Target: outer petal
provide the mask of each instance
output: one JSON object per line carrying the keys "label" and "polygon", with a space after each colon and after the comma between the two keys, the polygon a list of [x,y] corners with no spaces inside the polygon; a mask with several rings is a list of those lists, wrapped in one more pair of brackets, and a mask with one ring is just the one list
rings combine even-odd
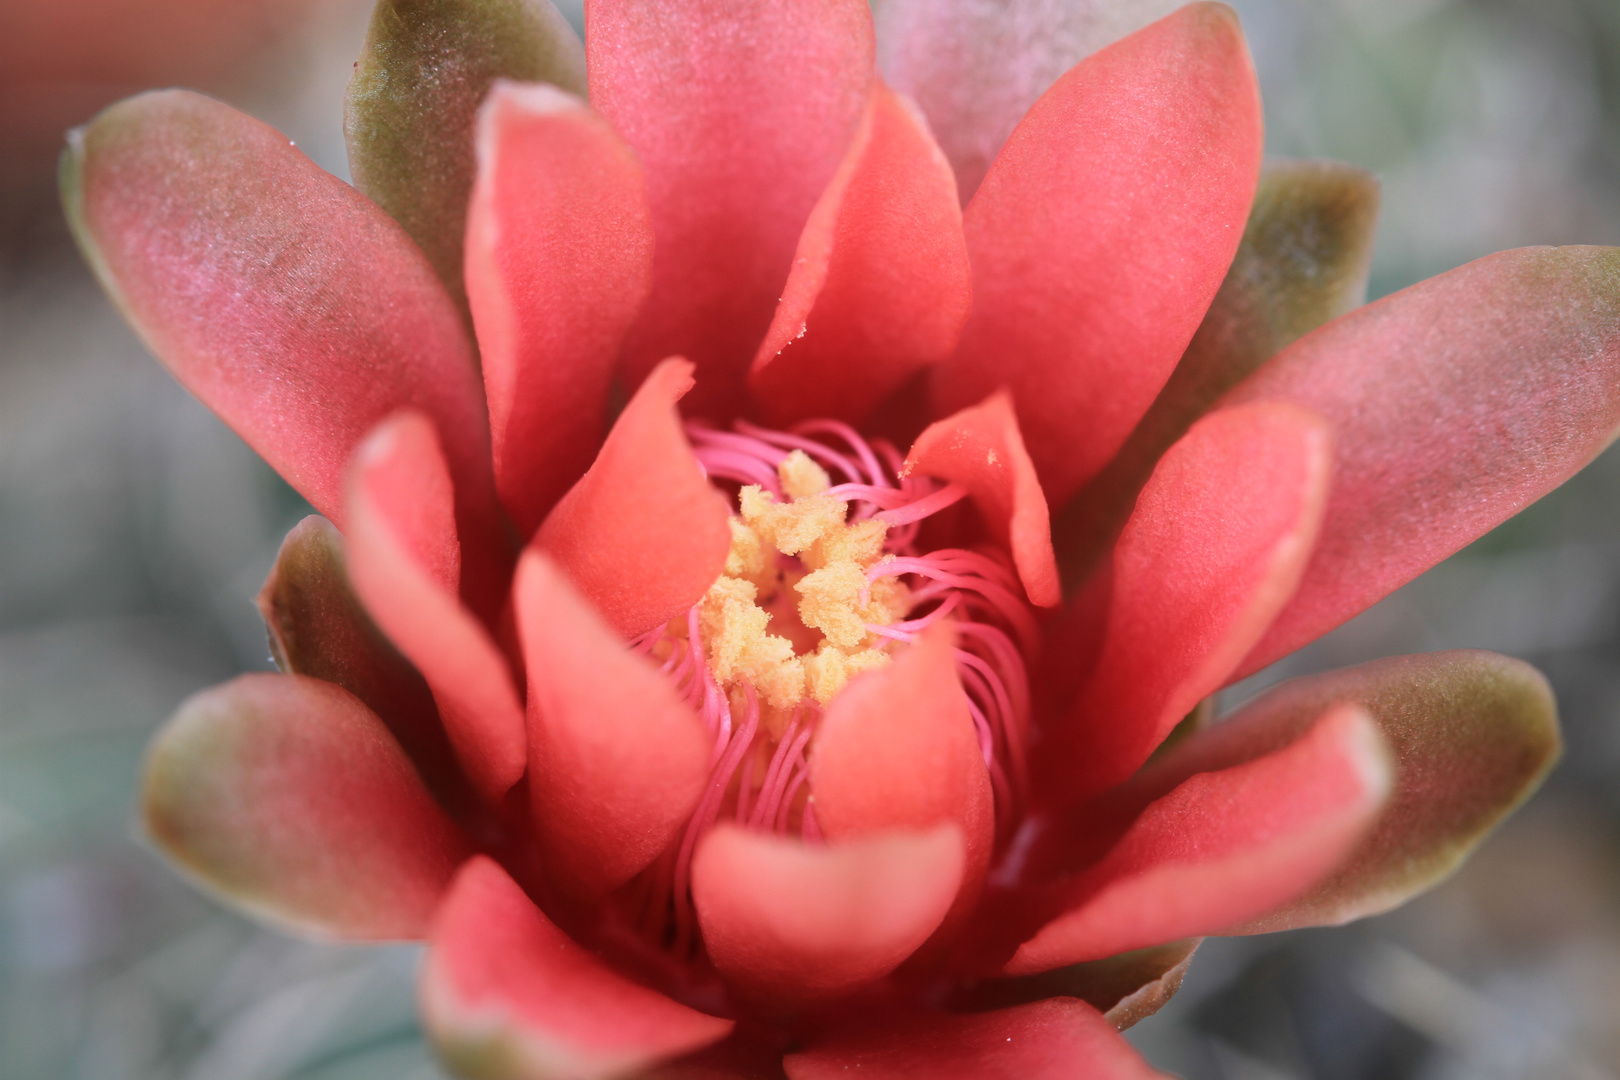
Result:
{"label": "outer petal", "polygon": [[250,674],[190,697],[154,740],[147,759],[141,807],[146,834],[161,850],[201,882],[254,913],[305,932],[349,938],[380,939],[421,937],[457,865],[469,854],[469,842],[436,805],[405,756],[376,716],[351,694],[331,684],[300,676]]}
{"label": "outer petal", "polygon": [[964,984],[952,1004],[976,1009],[1033,1002],[1058,997],[1077,997],[1096,1008],[1119,1030],[1125,1030],[1158,1011],[1178,992],[1202,937],[1149,947],[1093,961],[1071,965],[1035,975],[1014,978],[973,980]]}
{"label": "outer petal", "polygon": [[970,199],[1011,131],[1053,82],[1086,56],[1180,7],[1180,0],[1005,0],[991,5],[978,0],[874,0],[878,64],[887,81],[919,102],[954,168],[963,200]]}
{"label": "outer petal", "polygon": [[1364,707],[1379,725],[1395,756],[1395,791],[1376,825],[1341,868],[1304,896],[1245,924],[1240,932],[1267,932],[1305,925],[1336,924],[1387,911],[1437,882],[1456,868],[1485,834],[1532,794],[1557,761],[1560,745],[1554,700],[1544,677],[1520,661],[1484,652],[1462,651],[1398,657],[1284,683],[1240,710],[1235,716],[1195,736],[1141,779],[1159,787],[1191,774],[1251,759],[1291,740],[1322,710],[1336,702],[1353,701]]}
{"label": "outer petal", "polygon": [[618,419],[592,466],[549,515],[533,541],[561,564],[577,586],[614,629],[627,638],[661,624],[695,604],[720,575],[730,546],[729,503],[706,479],[683,434],[675,404],[693,385],[691,364],[673,359],[655,368]]}
{"label": "outer petal", "polygon": [[606,429],[608,388],[622,339],[651,285],[652,239],[644,177],[631,151],[582,101],[548,86],[497,82],[480,114],[478,132],[479,173],[468,215],[466,262],[467,288],[480,343],[489,404],[497,483],[503,502],[527,538],[556,501],[588,467]]}
{"label": "outer petal", "polygon": [[1031,604],[1050,607],[1061,601],[1061,589],[1053,552],[1047,503],[1021,436],[1011,397],[1000,390],[984,402],[933,424],[918,437],[908,456],[903,470],[907,475],[916,472],[959,483],[969,490],[999,542],[1009,548]]}
{"label": "outer petal", "polygon": [[1371,718],[1357,706],[1346,705],[1327,712],[1306,734],[1280,752],[1224,770],[1196,774],[1147,808],[1105,859],[1063,886],[1069,908],[1022,945],[1006,969],[1009,975],[1029,974],[1179,938],[1216,932],[1248,920],[1308,891],[1352,851],[1385,805],[1392,779],[1388,748]]}
{"label": "outer petal", "polygon": [[935,371],[937,411],[955,411],[1005,384],[1013,391],[1026,442],[1050,500],[1061,505],[1115,453],[1161,389],[1204,315],[1238,246],[1260,166],[1260,99],[1236,17],[1224,4],[1196,3],[1084,60],[1046,92],[1016,129],[963,216],[974,278],[973,308],[956,356]]}
{"label": "outer petal", "polygon": [[694,807],[709,773],[709,740],[697,715],[677,696],[670,681],[644,658],[631,652],[570,585],[554,562],[533,550],[520,561],[513,598],[528,676],[529,789],[546,869],[585,892],[604,893],[630,879],[666,849]]}
{"label": "outer petal", "polygon": [[1220,411],[1203,419],[1161,460],[1116,548],[1100,655],[1051,751],[1043,758],[1061,801],[1097,793],[1131,775],[1199,701],[1220,687],[1289,598],[1306,563],[1328,494],[1329,441],[1325,424],[1301,409],[1277,405]]}
{"label": "outer petal", "polygon": [[438,1051],[458,1074],[498,1080],[577,1080],[638,1074],[646,1067],[716,1042],[730,1032],[732,1022],[700,1013],[624,978],[557,929],[498,865],[482,855],[463,867],[434,926],[432,948],[421,977],[422,1019]]}
{"label": "outer petal", "polygon": [[1290,401],[1318,411],[1333,424],[1335,444],[1332,490],[1321,538],[1296,595],[1238,674],[1251,672],[1333,628],[1566,480],[1611,441],[1620,425],[1620,248],[1535,248],[1499,253],[1377,301],[1302,338],[1234,390],[1228,401]]}
{"label": "outer petal", "polygon": [[828,839],[839,840],[895,829],[921,829],[943,822],[956,822],[965,843],[965,867],[953,918],[968,914],[987,873],[995,837],[994,804],[989,776],[956,668],[954,630],[945,622],[926,632],[889,666],[856,678],[828,704],[814,740],[809,767],[817,825]]}
{"label": "outer petal", "polygon": [[719,419],[739,405],[743,379],[787,278],[795,245],[813,206],[836,171],[863,114],[872,75],[872,29],[864,0],[811,0],[789,4],[698,0],[653,4],[638,0],[590,0],[586,5],[588,67],[591,102],[636,151],[647,171],[657,243],[652,297],[627,346],[627,373],[637,382],[659,361],[676,352],[693,358],[701,377],[689,409]]}
{"label": "outer petal", "polygon": [[279,667],[287,673],[311,676],[339,686],[355,695],[382,720],[442,801],[460,802],[464,780],[459,774],[434,699],[424,679],[373,624],[351,589],[343,559],[342,537],[327,520],[313,515],[304,519],[284,539],[275,564],[256,600],[267,627],[271,650]]}
{"label": "outer petal", "polygon": [[1146,1080],[1163,1076],[1151,1069],[1095,1008],[1072,998],[1056,998],[988,1013],[964,1016],[937,1014],[894,1026],[833,1038],[786,1057],[783,1064],[791,1080],[839,1080],[854,1075],[873,1080],[909,1080],[916,1077],[944,1080]]}
{"label": "outer petal", "polygon": [[882,834],[827,846],[810,845],[722,823],[700,840],[692,866],[693,897],[707,950],[719,971],[743,992],[777,1006],[800,1004],[847,993],[888,974],[926,941],[943,920],[958,893],[964,866],[962,834],[953,823],[924,832]]}
{"label": "outer petal", "polygon": [[857,423],[919,370],[948,356],[956,345],[971,302],[968,260],[954,178],[916,108],[880,84],[874,86],[865,120],[840,169],[810,215],[774,317],[754,360],[748,384],[770,420],[783,425],[810,417],[833,417]]}
{"label": "outer petal", "polygon": [[441,433],[456,482],[463,533],[493,531],[494,502],[482,392],[462,323],[427,263],[400,228],[368,200],[309,161],[277,131],[194,92],[147,93],[114,106],[72,137],[63,164],[63,198],[74,232],[101,280],[154,352],[182,383],[217,413],[323,514],[345,528],[343,474],[354,447],[384,416],[405,406],[425,411]]}
{"label": "outer petal", "polygon": [[348,86],[344,126],[354,184],[391,214],[419,244],[457,304],[465,304],[462,249],[468,203],[474,180],[473,128],[475,112],[497,77],[554,83],[579,94],[585,91],[584,49],[576,34],[549,0],[381,0],[374,8],[367,39]]}
{"label": "outer petal", "polygon": [[382,424],[357,451],[351,477],[349,545],[351,579],[366,608],[395,645],[417,666],[431,687],[457,758],[477,789],[490,801],[498,800],[521,777],[526,763],[522,712],[505,659],[485,628],[455,598],[455,532],[449,512],[450,481],[431,426],[420,414],[405,413]]}
{"label": "outer petal", "polygon": [[1277,160],[1264,167],[1242,243],[1214,301],[1167,384],[1120,451],[1107,467],[1056,515],[1053,528],[1065,579],[1077,583],[1084,580],[1111,545],[1157,460],[1217,398],[1298,337],[1364,303],[1379,193],[1377,178],[1364,170],[1337,162]]}

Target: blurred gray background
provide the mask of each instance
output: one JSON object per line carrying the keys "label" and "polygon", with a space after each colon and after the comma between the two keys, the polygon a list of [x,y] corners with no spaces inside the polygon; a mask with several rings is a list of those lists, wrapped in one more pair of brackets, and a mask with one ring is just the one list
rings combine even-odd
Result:
{"label": "blurred gray background", "polygon": [[[412,949],[319,946],[264,931],[195,894],[134,840],[129,820],[142,747],[151,732],[190,691],[269,661],[251,599],[302,503],[226,429],[173,383],[120,323],[70,249],[51,183],[61,131],[117,97],[149,85],[197,85],[277,125],[325,167],[344,175],[339,102],[367,17],[364,0],[0,0],[0,1076],[7,1080],[353,1080],[438,1077],[412,1019]],[[1404,651],[1483,646],[1526,658],[1548,672],[1559,694],[1570,751],[1546,789],[1446,885],[1397,913],[1348,928],[1206,944],[1180,997],[1130,1034],[1156,1066],[1198,1080],[1428,1080],[1620,1077],[1620,455],[1610,453],[1564,488],[1334,634],[1227,695],[1235,702],[1276,679]],[[1268,148],[1273,154],[1336,157],[1377,170],[1385,185],[1372,292],[1375,297],[1500,248],[1543,243],[1620,243],[1620,0],[1238,0],[1267,102]]]}

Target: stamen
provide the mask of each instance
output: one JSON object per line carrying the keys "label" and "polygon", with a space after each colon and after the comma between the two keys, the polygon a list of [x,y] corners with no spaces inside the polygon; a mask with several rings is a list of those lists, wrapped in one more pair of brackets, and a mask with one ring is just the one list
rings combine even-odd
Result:
{"label": "stamen", "polygon": [[737,510],[724,574],[685,616],[633,640],[631,648],[657,662],[679,694],[697,711],[712,739],[708,780],[677,842],[644,873],[631,897],[640,930],[684,958],[700,948],[690,890],[691,861],[697,844],[723,813],[746,827],[822,840],[808,784],[810,755],[823,710],[850,679],[884,664],[931,626],[949,618],[957,627],[956,665],[993,792],[999,836],[1005,841],[1018,818],[1027,790],[1028,684],[1022,651],[1033,647],[1038,629],[1011,566],[983,552],[961,549],[917,550],[920,523],[966,497],[962,485],[901,474],[904,458],[890,443],[866,440],[842,422],[817,419],[784,433],[739,421],[731,432],[689,421],[685,428],[697,459],[710,478],[736,485]]}

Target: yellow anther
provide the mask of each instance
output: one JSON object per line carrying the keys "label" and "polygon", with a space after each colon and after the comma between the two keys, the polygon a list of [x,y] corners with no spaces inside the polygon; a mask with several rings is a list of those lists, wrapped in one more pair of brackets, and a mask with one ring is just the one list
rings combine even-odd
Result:
{"label": "yellow anther", "polygon": [[887,665],[892,660],[889,655],[875,649],[866,649],[851,653],[842,651],[827,641],[816,652],[803,658],[806,690],[818,703],[825,705],[840,691],[853,675]]}
{"label": "yellow anther", "polygon": [[794,450],[777,467],[778,475],[785,493],[789,499],[796,500],[812,495],[821,494],[831,486],[830,478],[825,470],[802,450]]}
{"label": "yellow anther", "polygon": [[808,574],[793,587],[801,596],[799,607],[800,620],[808,627],[821,630],[828,641],[843,648],[853,648],[862,644],[866,637],[865,621],[857,610],[860,602],[859,594],[867,587],[865,572],[858,564],[847,562],[830,565]]}
{"label": "yellow anther", "polygon": [[[734,696],[744,684],[752,686],[778,726],[785,725],[788,712],[809,696],[824,706],[853,675],[891,662],[880,637],[867,631],[867,624],[888,625],[906,614],[910,592],[894,577],[867,584],[867,569],[883,560],[887,527],[876,518],[847,525],[848,504],[825,495],[830,483],[825,470],[805,453],[795,451],[777,467],[787,501],[780,502],[760,485],[743,486],[739,494],[739,515],[730,520],[731,542],[723,576],[707,591],[698,618],[712,675]],[[797,594],[798,628],[773,600],[786,585]],[[789,637],[769,633],[773,609],[789,620]]]}
{"label": "yellow anther", "polygon": [[753,602],[758,592],[751,582],[723,576],[710,588],[700,608],[699,617],[712,675],[723,685],[742,679],[752,684],[767,701],[779,707],[789,707],[802,700],[804,681],[802,664],[794,654],[791,642],[767,632],[770,615]]}
{"label": "yellow anther", "polygon": [[880,520],[868,519],[856,523],[825,531],[810,549],[802,555],[803,560],[812,570],[842,562],[853,562],[866,569],[882,557],[887,528]]}
{"label": "yellow anther", "polygon": [[775,583],[776,572],[774,552],[768,550],[756,531],[738,517],[732,517],[727,520],[731,534],[731,545],[725,562],[724,573],[730,577],[746,579],[763,590],[769,590]]}

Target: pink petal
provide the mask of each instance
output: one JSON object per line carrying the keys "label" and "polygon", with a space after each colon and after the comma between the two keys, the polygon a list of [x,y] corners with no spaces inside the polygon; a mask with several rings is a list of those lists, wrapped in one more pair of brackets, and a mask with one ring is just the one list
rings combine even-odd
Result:
{"label": "pink petal", "polygon": [[527,538],[561,495],[586,471],[605,432],[608,386],[624,335],[651,285],[652,239],[643,175],[634,155],[582,101],[547,85],[497,82],[480,113],[478,128],[479,171],[468,214],[466,280],[481,351],[490,414],[497,482],[503,502]]}
{"label": "pink petal", "polygon": [[1000,390],[984,402],[933,424],[918,437],[909,454],[903,472],[933,476],[965,486],[974,498],[998,542],[1009,548],[1031,604],[1050,607],[1061,601],[1061,589],[1052,546],[1048,505],[1025,448],[1010,395]]}
{"label": "pink petal", "polygon": [[482,546],[495,532],[496,511],[482,391],[461,319],[420,251],[384,212],[348,185],[318,168],[276,131],[219,103],[185,90],[148,93],[111,107],[72,139],[64,165],[64,202],[74,231],[102,282],[154,352],[177,378],[227,422],[323,514],[345,528],[344,471],[356,444],[384,417],[405,406],[423,411],[442,434],[458,494],[457,515],[468,542]]}
{"label": "pink petal", "polygon": [[1260,167],[1260,99],[1236,17],[1222,4],[1195,3],[1084,60],[1046,92],[1015,130],[963,215],[974,280],[973,308],[956,356],[935,370],[935,412],[944,414],[978,401],[1005,383],[1014,396],[1026,444],[1051,502],[1060,506],[1116,452],[1168,378],[1204,315],[1238,246]]}
{"label": "pink petal", "polygon": [[964,866],[962,833],[954,824],[944,824],[928,831],[879,834],[822,847],[721,823],[700,840],[692,866],[693,897],[708,954],[722,974],[742,992],[776,1006],[802,1004],[849,992],[887,975],[925,942],[940,924],[958,893]]}
{"label": "pink petal", "polygon": [[1179,0],[1001,0],[993,5],[974,0],[874,0],[879,68],[892,85],[919,102],[955,170],[963,201],[970,198],[1016,124],[1057,79],[1086,56],[1180,7]]}
{"label": "pink petal", "polygon": [[992,1012],[957,1016],[934,1014],[823,1040],[785,1058],[784,1064],[789,1080],[841,1080],[854,1075],[871,1080],[1057,1080],[1149,1080],[1160,1078],[1094,1007],[1072,998],[1056,998]]}
{"label": "pink petal", "polygon": [[1116,547],[1100,655],[1045,762],[1049,778],[1061,777],[1061,800],[1094,794],[1130,776],[1198,702],[1221,686],[1288,600],[1308,558],[1328,494],[1330,447],[1326,426],[1318,417],[1288,405],[1222,410],[1204,418],[1161,459]]}
{"label": "pink petal", "polygon": [[1323,711],[1340,702],[1356,702],[1374,718],[1394,752],[1395,789],[1377,823],[1341,867],[1305,895],[1271,910],[1238,929],[1253,934],[1309,925],[1337,924],[1389,910],[1450,874],[1490,830],[1533,793],[1557,761],[1561,745],[1552,691],[1543,677],[1524,662],[1475,650],[1396,657],[1286,682],[1241,709],[1236,715],[1193,737],[1143,774],[1140,784],[1158,789],[1195,773],[1227,768],[1274,751],[1299,735]]}
{"label": "pink petal", "polygon": [[463,241],[475,170],[473,130],[478,109],[494,81],[501,78],[550,83],[583,94],[586,61],[582,41],[550,0],[481,0],[477,2],[423,3],[418,0],[380,0],[373,9],[367,37],[346,92],[344,127],[354,185],[397,219],[425,253],[453,298],[464,305]]}
{"label": "pink petal", "polygon": [[968,260],[954,180],[948,165],[913,105],[876,83],[863,124],[840,169],[810,215],[773,320],[755,357],[748,384],[769,420],[782,426],[811,417],[833,417],[857,423],[919,370],[948,356],[956,344],[971,301]]}
{"label": "pink petal", "polygon": [[350,587],[343,556],[342,537],[326,519],[311,514],[285,537],[275,564],[256,600],[267,627],[271,651],[281,671],[322,679],[351,692],[383,721],[440,800],[452,805],[463,803],[465,780],[459,774],[432,694],[423,678],[373,624]]}
{"label": "pink petal", "polygon": [[968,913],[988,871],[995,830],[993,797],[989,777],[956,667],[954,630],[948,622],[934,625],[888,666],[853,679],[828,705],[813,743],[809,768],[817,825],[828,839],[841,840],[899,828],[917,829],[954,821],[966,843],[962,889],[949,922]]}
{"label": "pink petal", "polygon": [[1084,581],[1106,555],[1159,457],[1223,394],[1294,340],[1364,303],[1379,199],[1378,180],[1366,170],[1334,161],[1270,159],[1263,170],[1242,243],[1211,306],[1167,383],[1116,456],[1053,519],[1054,542],[1065,579]]}
{"label": "pink petal", "polygon": [[592,466],[550,513],[533,542],[557,561],[588,600],[616,631],[627,638],[656,626],[692,607],[720,576],[730,546],[729,503],[719,491],[709,485],[684,436],[675,403],[693,386],[691,363],[671,359],[653,370],[619,417]]}
{"label": "pink petal", "polygon": [[[496,863],[482,855],[470,861],[458,875],[433,929],[432,947],[422,973],[420,991],[423,1022],[438,1052],[457,1071],[478,1069],[476,1074],[536,1078],[621,1077],[721,1040],[730,1032],[733,1022],[695,1011],[623,977],[561,932]],[[491,1061],[501,1064],[499,1073],[488,1072]]]}
{"label": "pink petal", "polygon": [[1374,823],[1389,794],[1393,771],[1387,746],[1371,718],[1359,707],[1347,705],[1330,710],[1293,744],[1270,755],[1222,771],[1198,773],[1148,807],[1104,859],[1063,886],[1068,909],[1022,945],[1006,969],[1009,975],[1029,974],[1175,939],[1217,932],[1248,920],[1306,892],[1345,859]]}
{"label": "pink petal", "polygon": [[350,480],[349,565],[351,581],[371,616],[428,681],[462,768],[485,798],[495,802],[521,777],[525,766],[525,739],[522,712],[506,661],[486,629],[455,597],[456,538],[450,510],[451,482],[431,424],[418,413],[403,413],[384,422],[357,450]]}
{"label": "pink petal", "polygon": [[697,0],[652,4],[639,0],[588,0],[586,7],[588,76],[591,101],[633,148],[646,169],[657,245],[652,296],[627,345],[626,370],[633,384],[671,353],[692,357],[701,376],[688,409],[721,420],[741,404],[742,382],[788,276],[798,238],[817,200],[835,173],[859,124],[872,80],[872,28],[865,0],[807,0],[790,4],[738,4],[723,0]]}
{"label": "pink petal", "polygon": [[198,881],[250,912],[304,932],[344,938],[393,939],[421,937],[458,864],[469,854],[469,842],[436,805],[406,757],[378,718],[351,694],[331,684],[301,676],[250,674],[192,696],[158,734],[147,755],[141,811],[147,837]]}
{"label": "pink petal", "polygon": [[1237,674],[1252,672],[1338,625],[1565,481],[1611,441],[1620,425],[1620,295],[1613,286],[1620,269],[1620,248],[1530,248],[1492,255],[1361,308],[1298,341],[1240,385],[1227,401],[1292,401],[1322,414],[1334,427],[1333,487],[1319,542],[1295,597]]}
{"label": "pink petal", "polygon": [[559,879],[586,893],[604,893],[626,882],[667,848],[695,805],[708,776],[710,741],[697,715],[676,695],[673,685],[650,661],[630,651],[544,554],[530,550],[520,562],[513,596],[528,676],[529,788],[544,866]]}

